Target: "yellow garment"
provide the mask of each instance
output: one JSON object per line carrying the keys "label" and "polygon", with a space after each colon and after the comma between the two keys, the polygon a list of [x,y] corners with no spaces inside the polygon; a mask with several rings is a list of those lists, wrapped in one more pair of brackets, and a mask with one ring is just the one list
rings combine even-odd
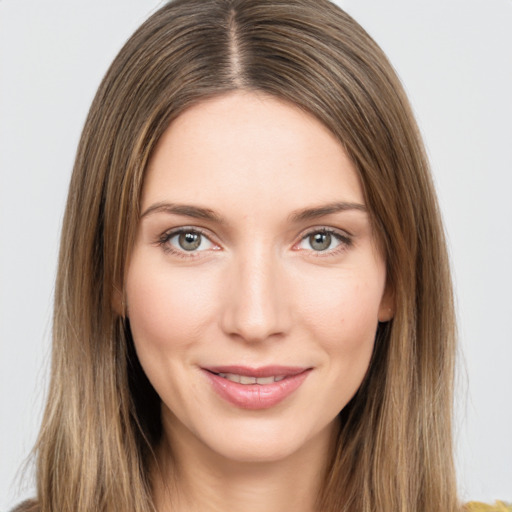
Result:
{"label": "yellow garment", "polygon": [[478,502],[471,502],[465,505],[464,510],[466,512],[512,512],[512,505],[501,501],[496,501],[495,505],[489,505],[484,503]]}

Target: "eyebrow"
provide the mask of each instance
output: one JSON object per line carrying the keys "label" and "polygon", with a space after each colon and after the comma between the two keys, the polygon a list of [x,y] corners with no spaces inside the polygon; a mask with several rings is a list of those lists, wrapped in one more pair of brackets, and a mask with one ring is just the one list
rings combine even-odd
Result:
{"label": "eyebrow", "polygon": [[140,219],[141,219],[155,213],[165,213],[179,215],[194,218],[213,221],[221,224],[225,223],[223,219],[211,209],[191,205],[162,202],[154,204],[148,208],[141,214]]}
{"label": "eyebrow", "polygon": [[364,212],[368,211],[365,205],[359,203],[347,202],[335,202],[316,207],[303,209],[292,212],[290,219],[294,222],[301,222],[336,213],[353,210]]}
{"label": "eyebrow", "polygon": [[[161,202],[152,205],[143,212],[140,217],[141,219],[155,213],[165,213],[178,215],[207,220],[221,224],[225,223],[224,219],[211,209],[191,205]],[[348,202],[336,202],[316,207],[302,209],[292,212],[289,217],[292,222],[296,223],[336,213],[352,210],[367,212],[367,208],[363,204]]]}

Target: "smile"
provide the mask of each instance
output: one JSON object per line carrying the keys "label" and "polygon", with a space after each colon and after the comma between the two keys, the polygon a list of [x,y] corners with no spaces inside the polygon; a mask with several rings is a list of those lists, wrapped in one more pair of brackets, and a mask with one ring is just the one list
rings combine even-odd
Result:
{"label": "smile", "polygon": [[202,368],[203,372],[207,377],[213,389],[222,399],[239,408],[256,410],[273,407],[292,395],[303,383],[311,372],[312,368],[304,368],[275,366],[263,367],[255,369],[229,366],[231,367]]}
{"label": "smile", "polygon": [[218,373],[219,376],[233,382],[239,383],[244,385],[253,384],[264,385],[269,384],[283,380],[285,377],[284,375],[278,376],[260,377],[256,377],[244,375],[235,374],[231,373]]}

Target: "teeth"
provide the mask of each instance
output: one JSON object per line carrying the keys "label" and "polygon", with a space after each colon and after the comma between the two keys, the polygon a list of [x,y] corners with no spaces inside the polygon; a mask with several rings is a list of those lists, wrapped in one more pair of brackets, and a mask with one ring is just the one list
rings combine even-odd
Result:
{"label": "teeth", "polygon": [[218,375],[228,380],[235,382],[240,383],[240,375],[228,373],[219,373]]}
{"label": "teeth", "polygon": [[219,376],[231,381],[234,382],[246,385],[247,384],[257,384],[262,385],[269,384],[283,380],[286,377],[284,376],[254,377],[248,376],[229,373],[218,373]]}
{"label": "teeth", "polygon": [[255,377],[240,375],[239,380],[240,383],[243,384],[255,384],[257,380]]}
{"label": "teeth", "polygon": [[274,376],[269,376],[271,377],[257,378],[255,379],[257,384],[270,384],[276,381]]}

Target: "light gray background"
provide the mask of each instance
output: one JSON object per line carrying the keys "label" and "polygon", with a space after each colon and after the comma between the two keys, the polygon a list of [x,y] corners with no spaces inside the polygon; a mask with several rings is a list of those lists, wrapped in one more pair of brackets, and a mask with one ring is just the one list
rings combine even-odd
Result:
{"label": "light gray background", "polygon": [[[339,0],[339,4],[355,17],[386,51],[405,84],[428,147],[448,233],[456,288],[462,356],[459,365],[456,427],[459,486],[462,498],[492,501],[497,498],[512,500],[512,210],[512,0]],[[163,2],[156,0],[90,0],[83,2],[68,0],[0,0],[0,511],[32,493],[30,479],[14,480],[36,437],[48,375],[51,306],[60,224],[76,145],[92,97],[111,60],[135,28]]]}

